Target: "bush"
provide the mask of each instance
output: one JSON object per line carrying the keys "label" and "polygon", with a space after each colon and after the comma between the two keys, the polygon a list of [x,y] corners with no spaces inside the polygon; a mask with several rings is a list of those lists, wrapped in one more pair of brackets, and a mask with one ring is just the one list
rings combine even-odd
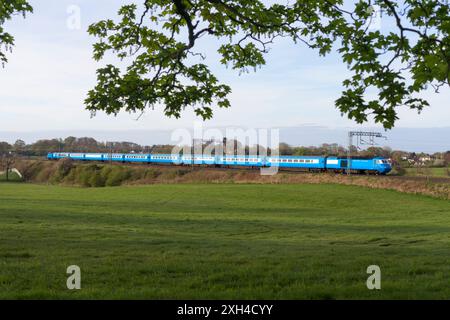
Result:
{"label": "bush", "polygon": [[60,183],[64,180],[66,176],[70,174],[71,170],[74,168],[73,161],[69,159],[62,159],[57,162],[57,168],[51,176],[49,181],[52,183]]}
{"label": "bush", "polygon": [[105,180],[99,171],[95,171],[97,172],[92,173],[91,178],[90,176],[89,183],[90,187],[104,187],[105,185]]}
{"label": "bush", "polygon": [[392,174],[395,175],[402,176],[406,175],[407,172],[406,171],[403,167],[396,165],[397,166],[393,166]]}
{"label": "bush", "polygon": [[23,180],[27,181],[31,181],[35,179],[42,170],[44,166],[42,162],[34,162],[28,165],[25,161],[21,161],[15,165],[22,174],[23,178]]}
{"label": "bush", "polygon": [[63,159],[58,162],[58,173],[62,176],[64,177],[70,173],[70,172],[73,168],[74,167],[73,162],[71,159]]}
{"label": "bush", "polygon": [[154,179],[158,178],[161,174],[161,171],[157,169],[151,168],[152,169],[147,169],[145,172],[145,179]]}
{"label": "bush", "polygon": [[92,182],[91,180],[93,176],[97,174],[99,172],[100,168],[100,167],[94,164],[92,165],[82,165],[74,167],[66,177],[64,180],[65,183],[71,184],[75,184],[80,185],[86,187],[90,187]]}
{"label": "bush", "polygon": [[191,170],[185,169],[179,169],[175,170],[175,175],[181,177],[190,172],[191,172]]}
{"label": "bush", "polygon": [[105,166],[101,169],[100,173],[102,177],[105,181],[105,183],[107,179],[111,173],[111,172],[113,169],[113,167],[111,166]]}
{"label": "bush", "polygon": [[443,159],[436,159],[435,161],[434,159],[433,166],[434,167],[445,167],[445,160]]}
{"label": "bush", "polygon": [[131,176],[130,170],[122,167],[113,167],[110,172],[106,180],[105,185],[108,186],[119,186],[126,180]]}

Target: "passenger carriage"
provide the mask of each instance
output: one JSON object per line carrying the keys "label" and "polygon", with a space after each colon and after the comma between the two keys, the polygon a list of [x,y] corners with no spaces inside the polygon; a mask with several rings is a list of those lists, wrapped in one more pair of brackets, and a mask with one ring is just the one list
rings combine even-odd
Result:
{"label": "passenger carriage", "polygon": [[181,164],[186,165],[204,165],[227,166],[258,167],[268,167],[277,166],[281,168],[293,168],[302,169],[306,171],[328,171],[345,173],[349,170],[356,173],[383,174],[390,172],[391,166],[387,159],[380,157],[370,158],[352,157],[349,164],[347,157],[294,156],[273,156],[231,155],[220,156],[208,155],[185,155],[163,154],[118,154],[96,153],[76,153],[58,152],[56,153],[48,153],[47,158],[53,160],[68,158],[75,160],[90,161],[108,161],[138,163],[172,164],[177,165]]}
{"label": "passenger carriage", "polygon": [[325,169],[325,157],[317,157],[295,156],[280,156],[278,157],[267,157],[265,165],[269,167],[276,166],[283,168],[299,168],[304,169],[310,171],[321,171]]}
{"label": "passenger carriage", "polygon": [[123,154],[103,154],[103,160],[101,161],[115,161],[122,162],[126,161],[124,159],[125,155]]}
{"label": "passenger carriage", "polygon": [[171,164],[180,164],[181,162],[180,156],[179,155],[167,154],[152,154],[150,155],[149,156],[149,160],[147,160],[151,163]]}
{"label": "passenger carriage", "polygon": [[102,161],[103,159],[103,158],[102,154],[90,153],[85,153],[84,155],[84,159],[82,160],[98,161]]}
{"label": "passenger carriage", "polygon": [[258,167],[262,167],[264,164],[264,159],[265,158],[254,155],[256,156],[250,156],[252,155],[246,156],[231,155],[227,156],[218,156],[216,162],[218,165],[233,166],[239,166]]}
{"label": "passenger carriage", "polygon": [[193,155],[185,155],[181,156],[181,163],[184,165],[215,165],[216,163],[216,157],[213,155],[206,155],[197,154]]}
{"label": "passenger carriage", "polygon": [[146,163],[150,162],[150,155],[148,154],[125,154],[122,159],[123,159],[124,162],[137,163]]}

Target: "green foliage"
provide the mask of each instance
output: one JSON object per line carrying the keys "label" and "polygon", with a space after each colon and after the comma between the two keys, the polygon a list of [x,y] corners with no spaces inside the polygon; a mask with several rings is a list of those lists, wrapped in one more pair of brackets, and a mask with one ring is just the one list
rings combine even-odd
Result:
{"label": "green foliage", "polygon": [[148,179],[155,179],[162,174],[160,170],[151,168],[152,169],[147,169],[145,172],[145,178]]}
{"label": "green foliage", "polygon": [[[18,175],[14,172],[10,172],[8,176],[8,181],[11,182],[20,182],[24,180]],[[6,174],[4,173],[0,173],[0,182],[6,181]]]}
{"label": "green foliage", "polygon": [[57,165],[58,165],[56,172],[53,174],[50,180],[51,183],[58,183],[62,182],[65,178],[71,171],[74,167],[73,161],[69,159],[63,159],[59,161],[58,161]]}
{"label": "green foliage", "polygon": [[117,186],[121,185],[125,181],[131,177],[132,170],[128,168],[117,166],[101,166],[94,164],[90,165],[80,165],[73,167],[67,175],[62,181],[67,184],[74,184],[79,185],[85,187],[94,187]]}
{"label": "green foliage", "polygon": [[91,185],[91,180],[94,175],[96,175],[99,168],[96,164],[91,164],[93,165],[81,166],[76,168],[79,170],[77,177],[78,183],[85,187],[90,187]]}
{"label": "green foliage", "polygon": [[180,176],[181,177],[191,172],[193,172],[189,169],[176,169],[175,172],[176,176]]}
{"label": "green foliage", "polygon": [[11,19],[14,15],[21,15],[25,18],[26,13],[32,12],[32,8],[29,3],[25,0],[9,0],[3,1],[0,1],[0,63],[4,65],[7,61],[6,54],[5,52],[11,51],[14,44],[14,37],[9,33],[5,31],[3,25],[6,21]]}
{"label": "green foliage", "polygon": [[[318,0],[293,2],[285,5],[277,3],[269,5],[260,0],[145,0],[142,7],[135,4],[123,6],[119,11],[120,21],[104,20],[89,26],[89,33],[100,40],[94,45],[94,58],[101,61],[107,52],[111,52],[128,64],[125,70],[110,64],[97,70],[97,86],[90,91],[86,100],[87,109],[94,114],[98,111],[115,114],[122,110],[130,112],[143,112],[146,108],[161,104],[167,116],[180,117],[181,111],[188,107],[194,108],[196,114],[205,119],[211,118],[213,106],[230,107],[229,95],[232,88],[219,82],[206,65],[199,62],[204,59],[204,52],[194,51],[201,37],[211,37],[216,40],[221,63],[244,72],[265,65],[265,57],[276,38],[285,37],[295,42],[300,42],[317,51],[321,55],[326,55],[336,48],[352,73],[351,77],[343,82],[345,89],[336,101],[337,108],[344,114],[360,123],[367,121],[370,115],[387,128],[394,126],[397,116],[397,109],[401,106],[421,111],[429,103],[417,95],[430,85],[436,88],[449,84],[450,10],[446,2],[435,0],[424,1],[408,0],[397,2],[386,0],[365,1],[361,0],[345,5],[343,0],[324,1]],[[392,31],[384,33],[367,28],[373,13],[373,5],[378,5],[383,12],[383,19],[396,26]]]}
{"label": "green foliage", "polygon": [[104,187],[105,185],[105,180],[99,171],[94,171],[96,172],[93,172],[89,180],[89,186],[92,187]]}
{"label": "green foliage", "polygon": [[126,180],[131,177],[131,170],[125,167],[113,166],[106,179],[105,185],[108,186],[119,186]]}
{"label": "green foliage", "polygon": [[407,171],[402,166],[398,165],[394,166],[393,165],[392,172],[389,174],[394,175],[402,176],[406,175]]}

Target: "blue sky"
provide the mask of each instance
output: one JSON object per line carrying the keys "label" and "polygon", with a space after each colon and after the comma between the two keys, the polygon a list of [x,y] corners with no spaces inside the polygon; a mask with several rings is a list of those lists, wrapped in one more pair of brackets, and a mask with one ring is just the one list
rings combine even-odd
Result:
{"label": "blue sky", "polygon": [[[191,127],[195,117],[191,110],[187,110],[181,119],[166,119],[159,108],[148,112],[136,122],[136,115],[122,114],[116,117],[99,114],[92,120],[82,104],[87,92],[95,83],[95,70],[100,65],[92,60],[92,44],[95,40],[86,33],[89,23],[114,16],[120,5],[134,1],[112,0],[44,0],[33,0],[35,12],[24,19],[17,17],[6,26],[16,39],[16,45],[5,68],[0,70],[0,131],[76,130],[80,133],[84,130],[167,130],[183,127]],[[215,52],[216,44],[215,40],[202,40],[200,46],[207,52],[207,61],[221,81],[230,85],[233,90],[230,109],[216,110],[214,119],[206,122],[206,126],[284,127],[319,126],[330,128],[382,128],[371,123],[360,126],[340,115],[339,111],[334,107],[334,100],[338,98],[341,90],[341,83],[347,73],[346,68],[335,54],[323,59],[314,52],[300,44],[295,45],[284,39],[275,43],[268,57],[266,66],[254,73],[241,75],[219,64]],[[428,128],[449,126],[450,112],[450,90],[444,88],[439,96],[429,91],[423,94],[432,105],[420,115],[412,111],[402,110],[397,124],[398,128]],[[66,25],[70,15],[67,11],[70,5],[77,5],[81,10],[81,30],[70,30]]]}

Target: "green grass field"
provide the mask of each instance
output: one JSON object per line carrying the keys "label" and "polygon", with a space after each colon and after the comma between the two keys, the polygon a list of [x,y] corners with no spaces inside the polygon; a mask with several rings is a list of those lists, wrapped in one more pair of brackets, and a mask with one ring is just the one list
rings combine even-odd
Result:
{"label": "green grass field", "polygon": [[[187,298],[200,299],[227,298],[311,299],[450,298],[450,201],[360,187],[335,185],[160,185],[91,189],[4,183],[0,187],[0,298],[144,298],[148,299]],[[82,270],[82,290],[70,292],[66,287],[66,267],[77,264]],[[369,291],[366,287],[366,268],[373,264],[380,265],[382,274],[382,290]]]}
{"label": "green grass field", "polygon": [[408,176],[428,176],[445,177],[449,177],[448,173],[450,169],[448,169],[444,167],[439,167],[437,168],[405,168],[407,177]]}
{"label": "green grass field", "polygon": [[[21,179],[16,173],[12,172],[9,175],[9,181],[13,182],[17,182],[21,181]],[[6,181],[6,174],[4,173],[0,173],[0,182]]]}

